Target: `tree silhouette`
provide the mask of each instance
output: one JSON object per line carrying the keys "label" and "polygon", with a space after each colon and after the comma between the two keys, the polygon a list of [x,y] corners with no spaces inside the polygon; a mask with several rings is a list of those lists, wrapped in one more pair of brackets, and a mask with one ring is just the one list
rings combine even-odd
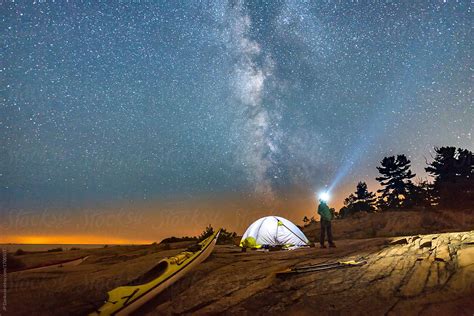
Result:
{"label": "tree silhouette", "polygon": [[376,210],[375,205],[376,197],[374,193],[368,191],[367,184],[364,182],[358,182],[355,193],[349,195],[344,201],[344,206],[339,212],[340,216],[345,217],[348,215],[358,212],[372,212]]}
{"label": "tree silhouette", "polygon": [[434,177],[434,192],[439,200],[439,207],[460,208],[470,207],[474,206],[474,157],[472,152],[466,149],[451,147],[435,147],[436,156],[433,161],[424,169]]}
{"label": "tree silhouette", "polygon": [[222,228],[217,241],[217,244],[233,244],[234,242],[234,240],[237,236],[238,235],[234,232],[227,231],[225,228]]}
{"label": "tree silhouette", "polygon": [[205,239],[213,234],[214,234],[214,230],[210,223],[201,234],[198,238],[199,241],[201,241]]}
{"label": "tree silhouette", "polygon": [[381,163],[381,167],[376,167],[382,176],[375,179],[384,187],[376,192],[381,193],[378,204],[381,209],[398,208],[403,208],[409,206],[409,201],[410,191],[413,187],[413,184],[411,180],[415,175],[410,170],[411,162],[404,154],[396,156],[384,157]]}
{"label": "tree silhouette", "polygon": [[415,207],[431,208],[437,204],[438,202],[437,196],[434,193],[434,184],[422,179],[418,179],[417,183],[413,185],[409,196],[410,204]]}

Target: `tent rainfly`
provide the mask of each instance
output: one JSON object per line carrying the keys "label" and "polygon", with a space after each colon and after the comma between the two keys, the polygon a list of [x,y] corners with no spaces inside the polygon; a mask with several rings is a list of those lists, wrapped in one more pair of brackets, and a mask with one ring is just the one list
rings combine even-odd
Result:
{"label": "tent rainfly", "polygon": [[284,218],[276,216],[268,216],[259,219],[250,225],[243,236],[240,243],[240,247],[245,248],[260,248],[264,246],[282,246],[285,248],[290,248],[308,246],[309,242],[303,232],[294,224],[290,221]]}

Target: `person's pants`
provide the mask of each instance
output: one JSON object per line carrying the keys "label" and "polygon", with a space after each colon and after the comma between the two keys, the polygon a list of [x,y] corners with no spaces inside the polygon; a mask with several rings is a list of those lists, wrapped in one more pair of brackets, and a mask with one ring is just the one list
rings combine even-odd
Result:
{"label": "person's pants", "polygon": [[331,221],[326,221],[328,220],[321,219],[320,223],[321,223],[320,242],[321,245],[324,245],[325,239],[325,234],[327,233],[328,240],[329,244],[333,244],[333,238],[332,234]]}

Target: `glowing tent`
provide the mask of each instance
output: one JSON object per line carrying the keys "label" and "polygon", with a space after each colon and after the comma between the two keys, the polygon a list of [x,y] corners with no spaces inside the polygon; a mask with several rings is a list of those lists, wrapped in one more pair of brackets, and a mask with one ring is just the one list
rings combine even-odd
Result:
{"label": "glowing tent", "polygon": [[283,248],[289,248],[307,246],[309,245],[309,241],[300,229],[290,221],[284,218],[275,216],[268,216],[259,219],[249,226],[242,238],[240,243],[240,247],[247,248],[260,248],[263,246],[283,246]]}

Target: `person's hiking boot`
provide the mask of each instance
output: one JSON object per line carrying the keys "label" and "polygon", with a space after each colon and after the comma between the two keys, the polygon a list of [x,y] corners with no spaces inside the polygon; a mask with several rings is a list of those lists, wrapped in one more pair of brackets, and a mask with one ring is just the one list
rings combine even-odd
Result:
{"label": "person's hiking boot", "polygon": [[328,248],[323,244],[322,245],[321,243],[320,248]]}
{"label": "person's hiking boot", "polygon": [[328,247],[332,248],[336,248],[336,247],[335,243],[332,243],[328,245],[330,246]]}

